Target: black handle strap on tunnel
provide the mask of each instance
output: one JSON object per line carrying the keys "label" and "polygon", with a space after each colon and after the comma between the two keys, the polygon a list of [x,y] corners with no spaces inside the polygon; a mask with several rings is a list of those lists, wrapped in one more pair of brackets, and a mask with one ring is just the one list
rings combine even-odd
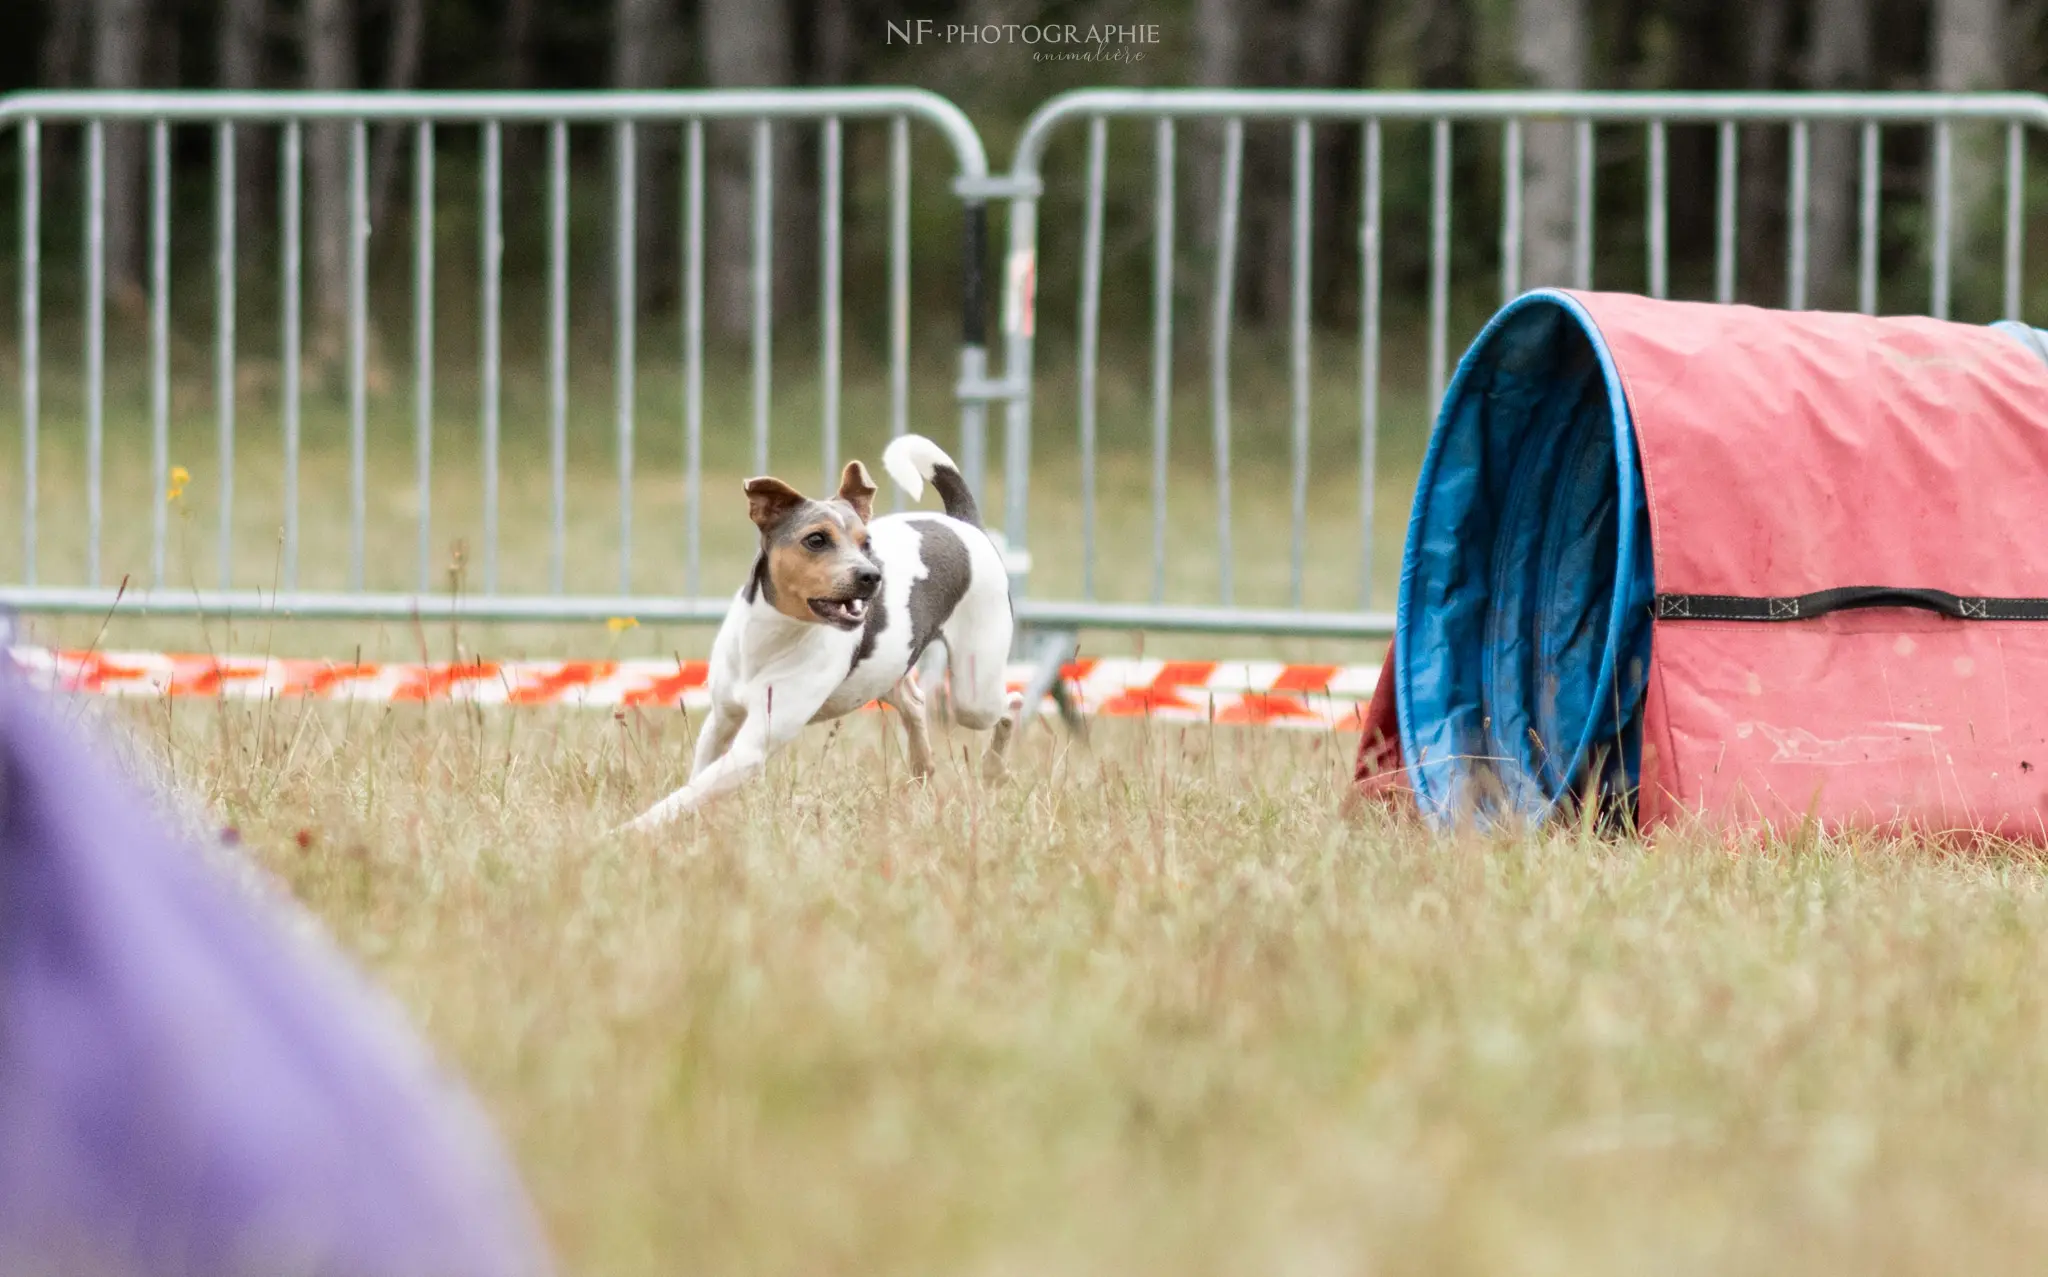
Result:
{"label": "black handle strap on tunnel", "polygon": [[2048,621],[2048,598],[2004,598],[1961,596],[1939,589],[1883,586],[1853,586],[1836,588],[1795,596],[1737,596],[1702,594],[1658,594],[1653,601],[1653,615],[1659,620],[1753,621],[1760,622],[1808,620],[1835,612],[1874,608],[1911,608],[1968,620]]}

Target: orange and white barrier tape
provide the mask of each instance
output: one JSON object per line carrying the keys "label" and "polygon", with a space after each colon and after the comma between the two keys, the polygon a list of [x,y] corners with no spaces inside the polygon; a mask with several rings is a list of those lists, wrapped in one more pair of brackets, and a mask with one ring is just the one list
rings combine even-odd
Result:
{"label": "orange and white barrier tape", "polygon": [[[80,652],[15,646],[8,655],[33,680],[71,692],[116,696],[255,699],[298,698],[379,703],[449,701],[493,705],[564,705],[584,707],[708,707],[708,664],[697,660],[539,661],[479,661],[467,663],[359,663],[314,659],[127,652]],[[1083,714],[1176,722],[1279,726],[1326,730],[1358,730],[1379,676],[1377,666],[1091,658],[1069,663],[1062,675]],[[1022,690],[1033,673],[1029,665],[1018,664],[1006,671],[1012,690]]]}

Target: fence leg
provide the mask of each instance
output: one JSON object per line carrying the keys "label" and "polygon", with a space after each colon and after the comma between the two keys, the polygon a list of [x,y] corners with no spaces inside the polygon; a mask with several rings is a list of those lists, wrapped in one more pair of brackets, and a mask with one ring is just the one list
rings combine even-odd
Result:
{"label": "fence leg", "polygon": [[1047,696],[1051,697],[1068,729],[1078,737],[1086,737],[1086,721],[1082,716],[1067,683],[1061,676],[1062,669],[1078,650],[1078,635],[1071,631],[1053,631],[1041,634],[1033,660],[1033,671],[1024,695],[1024,712],[1028,720]]}

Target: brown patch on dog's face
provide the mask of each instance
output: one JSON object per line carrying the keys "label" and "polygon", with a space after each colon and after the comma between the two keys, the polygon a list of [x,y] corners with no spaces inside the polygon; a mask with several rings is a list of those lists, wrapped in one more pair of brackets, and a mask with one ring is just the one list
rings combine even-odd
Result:
{"label": "brown patch on dog's face", "polygon": [[[869,538],[864,517],[850,500],[823,502],[808,500],[780,480],[764,477],[747,483],[751,516],[762,531],[762,568],[769,603],[794,620],[849,629],[859,628],[865,620],[868,603],[878,593],[882,573],[867,552]],[[858,479],[864,483],[867,475],[856,461],[842,480],[842,494]],[[874,489],[869,483],[865,497],[871,502]]]}

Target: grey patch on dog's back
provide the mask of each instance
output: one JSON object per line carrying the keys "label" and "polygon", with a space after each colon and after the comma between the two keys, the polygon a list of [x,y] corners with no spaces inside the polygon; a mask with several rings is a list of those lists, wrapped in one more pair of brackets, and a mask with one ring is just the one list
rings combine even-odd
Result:
{"label": "grey patch on dog's back", "polygon": [[[927,574],[912,584],[908,601],[911,624],[910,665],[914,666],[967,591],[973,571],[968,548],[955,531],[936,519],[910,519],[909,524],[919,533],[919,556]],[[888,624],[883,592],[878,592],[869,605],[862,635],[849,668],[856,667],[873,652],[879,634]]]}
{"label": "grey patch on dog's back", "polygon": [[971,580],[972,566],[968,548],[957,533],[937,519],[913,519],[909,521],[921,534],[920,554],[928,575],[913,584],[909,599],[912,628],[911,661],[915,662],[964,596]]}

